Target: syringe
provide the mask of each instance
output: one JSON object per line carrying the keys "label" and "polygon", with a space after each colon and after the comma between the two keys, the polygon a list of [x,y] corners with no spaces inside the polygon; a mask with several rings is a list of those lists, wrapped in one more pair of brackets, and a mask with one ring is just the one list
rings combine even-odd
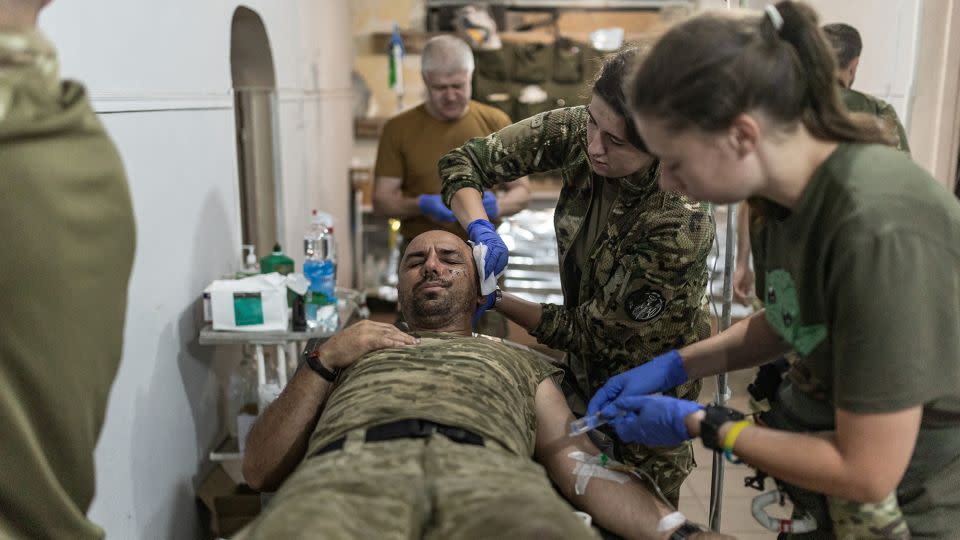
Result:
{"label": "syringe", "polygon": [[[576,436],[588,432],[609,422],[613,418],[604,417],[599,413],[590,416],[586,416],[570,423],[570,431],[569,436]],[[618,416],[624,412],[620,411],[617,415]]]}

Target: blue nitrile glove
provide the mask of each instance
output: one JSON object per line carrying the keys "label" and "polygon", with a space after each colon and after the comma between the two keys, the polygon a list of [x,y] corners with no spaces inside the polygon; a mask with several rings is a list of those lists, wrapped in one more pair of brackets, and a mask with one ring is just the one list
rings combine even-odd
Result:
{"label": "blue nitrile glove", "polygon": [[683,366],[682,358],[677,350],[673,350],[656,357],[642,365],[610,378],[595,394],[588,404],[587,416],[599,413],[608,417],[616,411],[607,410],[614,401],[623,396],[640,396],[664,391],[686,382],[688,378]]}
{"label": "blue nitrile glove", "polygon": [[486,296],[494,292],[497,287],[497,279],[504,274],[508,259],[509,251],[493,225],[490,221],[483,219],[477,219],[468,225],[467,230],[480,280],[481,294]]}
{"label": "blue nitrile glove", "polygon": [[443,202],[441,195],[433,194],[419,195],[418,202],[419,208],[423,214],[435,220],[442,222],[455,222],[456,218],[453,213]]}
{"label": "blue nitrile glove", "polygon": [[495,193],[486,190],[483,194],[482,201],[485,211],[488,216],[488,219],[495,219],[499,214],[498,202]]}
{"label": "blue nitrile glove", "polygon": [[496,293],[492,293],[486,296],[485,302],[478,306],[473,316],[472,322],[473,328],[476,328],[478,322],[482,314],[486,311],[494,306],[496,299]]}
{"label": "blue nitrile glove", "polygon": [[615,401],[614,406],[626,413],[610,421],[621,441],[653,447],[674,447],[691,438],[685,423],[685,418],[689,415],[705,408],[697,402],[663,396],[625,396]]}

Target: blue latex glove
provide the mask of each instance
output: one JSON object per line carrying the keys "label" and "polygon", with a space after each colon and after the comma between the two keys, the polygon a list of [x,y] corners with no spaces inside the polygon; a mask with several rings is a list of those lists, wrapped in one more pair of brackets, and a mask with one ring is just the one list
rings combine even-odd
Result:
{"label": "blue latex glove", "polygon": [[499,214],[498,202],[495,193],[486,190],[483,194],[482,201],[485,211],[489,219],[495,219]]}
{"label": "blue latex glove", "polygon": [[657,357],[642,365],[610,378],[595,394],[588,404],[587,416],[599,413],[606,417],[610,417],[618,411],[610,406],[620,397],[631,396],[640,396],[664,391],[686,382],[688,378],[683,366],[682,359],[677,350],[672,350]]}
{"label": "blue latex glove", "polygon": [[441,195],[433,194],[419,195],[418,204],[422,213],[427,216],[435,220],[442,222],[455,222],[456,218],[453,213],[443,202]]}
{"label": "blue latex glove", "polygon": [[625,396],[615,401],[613,405],[626,414],[614,418],[611,423],[620,439],[629,443],[637,443],[652,447],[674,447],[691,438],[685,424],[685,418],[689,415],[705,408],[696,402],[663,396]]}
{"label": "blue latex glove", "polygon": [[478,219],[468,224],[467,233],[473,247],[473,253],[479,276],[482,295],[489,295],[495,291],[497,286],[497,280],[505,271],[509,254],[508,250],[492,223],[484,219]]}
{"label": "blue latex glove", "polygon": [[483,304],[478,306],[473,316],[472,324],[475,329],[480,317],[484,312],[493,307],[496,299],[496,294],[491,292],[486,298]]}

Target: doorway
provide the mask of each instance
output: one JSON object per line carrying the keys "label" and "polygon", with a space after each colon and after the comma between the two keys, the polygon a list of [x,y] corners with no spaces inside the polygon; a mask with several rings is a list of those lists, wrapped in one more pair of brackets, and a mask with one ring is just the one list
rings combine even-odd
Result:
{"label": "doorway", "polygon": [[258,258],[270,253],[275,242],[282,238],[281,183],[279,161],[279,131],[277,127],[278,109],[275,72],[269,40],[261,18],[255,11],[241,6],[235,10],[232,18],[230,55],[234,102],[242,235],[243,244],[253,244]]}

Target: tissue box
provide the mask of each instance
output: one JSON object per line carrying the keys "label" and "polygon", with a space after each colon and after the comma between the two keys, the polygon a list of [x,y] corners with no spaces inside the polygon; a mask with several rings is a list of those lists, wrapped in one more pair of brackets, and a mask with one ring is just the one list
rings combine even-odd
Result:
{"label": "tissue box", "polygon": [[234,280],[216,280],[204,290],[204,295],[209,294],[213,330],[242,331],[286,330],[288,326],[287,279],[278,273],[270,273]]}

